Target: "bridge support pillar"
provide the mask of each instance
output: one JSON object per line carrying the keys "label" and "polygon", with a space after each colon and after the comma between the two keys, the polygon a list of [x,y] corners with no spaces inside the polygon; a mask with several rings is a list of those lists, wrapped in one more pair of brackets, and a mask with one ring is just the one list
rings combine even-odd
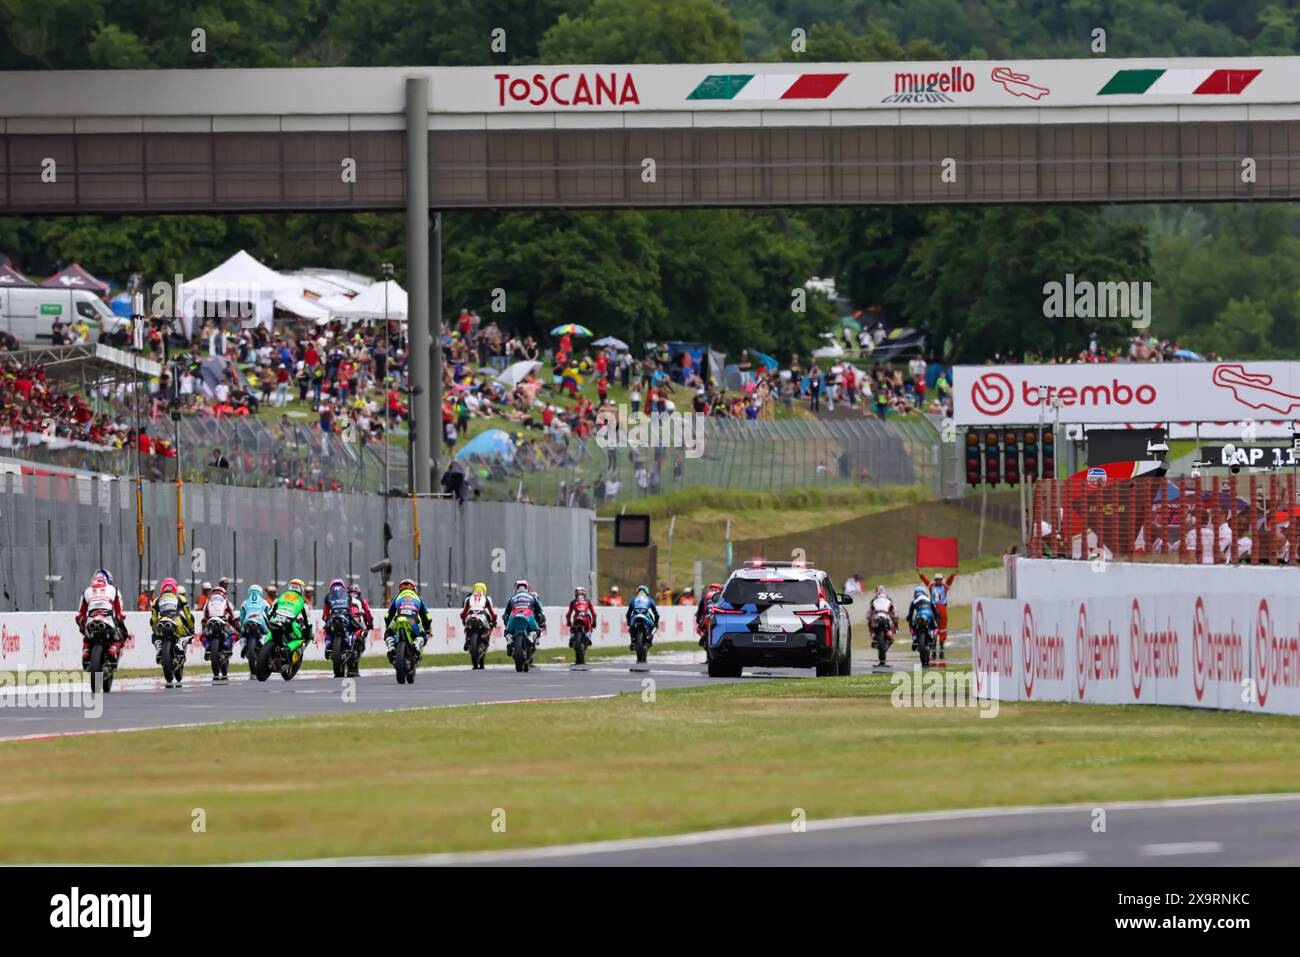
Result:
{"label": "bridge support pillar", "polygon": [[436,420],[432,416],[431,347],[437,344],[436,338],[430,339],[429,241],[430,229],[429,202],[428,121],[430,100],[428,75],[405,77],[405,120],[407,280],[408,304],[408,384],[420,394],[409,396],[409,410],[414,420],[411,431],[411,484],[416,493],[431,492],[432,438]]}

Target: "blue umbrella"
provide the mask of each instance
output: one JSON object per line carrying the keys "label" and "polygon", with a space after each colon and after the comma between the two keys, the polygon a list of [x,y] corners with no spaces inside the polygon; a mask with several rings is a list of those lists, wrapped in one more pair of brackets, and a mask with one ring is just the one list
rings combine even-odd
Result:
{"label": "blue umbrella", "polygon": [[1193,351],[1185,349],[1180,349],[1174,353],[1175,358],[1193,361],[1204,361],[1202,356]]}
{"label": "blue umbrella", "polygon": [[777,370],[779,365],[775,359],[765,354],[754,349],[749,350],[750,355],[756,358],[764,364],[769,370]]}
{"label": "blue umbrella", "polygon": [[515,449],[510,434],[500,429],[492,429],[484,432],[472,439],[455,454],[456,459],[488,458],[499,456],[508,462],[512,461],[515,453]]}

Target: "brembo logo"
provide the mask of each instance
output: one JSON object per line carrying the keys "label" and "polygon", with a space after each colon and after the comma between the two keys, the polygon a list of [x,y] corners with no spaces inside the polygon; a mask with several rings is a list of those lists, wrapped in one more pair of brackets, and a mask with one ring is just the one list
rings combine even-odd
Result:
{"label": "brembo logo", "polygon": [[1065,675],[1065,641],[1059,632],[1041,633],[1036,629],[1031,606],[1025,603],[1022,622],[1022,656],[1024,672],[1024,686],[1026,697],[1032,697],[1035,680],[1062,681]]}
{"label": "brembo logo", "polygon": [[1258,610],[1255,637],[1255,651],[1259,704],[1264,707],[1272,687],[1300,688],[1300,634],[1276,636],[1266,598],[1261,600]]}
{"label": "brembo logo", "polygon": [[[1041,403],[1050,406],[1058,399],[1063,407],[1137,407],[1154,405],[1159,395],[1154,386],[1146,382],[1133,386],[1113,377],[1109,382],[1102,381],[1082,386],[1064,386],[1043,383],[1046,395],[1039,394],[1040,384],[1024,379],[1019,380],[1020,401],[1026,408],[1037,408]],[[1016,389],[1004,374],[996,372],[986,372],[978,377],[971,386],[970,400],[980,415],[992,417],[1000,416],[1008,411],[1016,399]]]}
{"label": "brembo logo", "polygon": [[982,375],[974,382],[971,391],[971,402],[982,415],[997,416],[1007,411],[1014,400],[1014,391],[1009,380],[1003,374],[990,372]]}
{"label": "brembo logo", "polygon": [[1198,597],[1195,604],[1192,633],[1192,672],[1194,692],[1197,700],[1201,700],[1208,682],[1223,682],[1240,683],[1243,673],[1243,639],[1234,629],[1217,633],[1210,630],[1208,614],[1202,598]]}
{"label": "brembo logo", "polygon": [[522,103],[536,107],[604,106],[641,105],[632,74],[571,73],[563,72],[549,76],[538,72],[530,76],[512,76],[507,73],[493,74],[498,86],[498,105],[504,107],[508,100],[513,103]]}
{"label": "brembo logo", "polygon": [[6,657],[11,654],[16,654],[20,649],[20,638],[18,633],[9,631],[4,626],[0,625],[0,657]]}
{"label": "brembo logo", "polygon": [[1094,633],[1089,630],[1086,605],[1080,602],[1076,633],[1077,690],[1080,701],[1084,698],[1089,682],[1110,681],[1119,677],[1121,655],[1120,638],[1107,621],[1104,632]]}
{"label": "brembo logo", "polygon": [[1136,700],[1141,698],[1144,679],[1176,678],[1179,673],[1179,655],[1177,635],[1171,622],[1164,630],[1155,630],[1148,632],[1145,628],[1139,600],[1135,598],[1131,607],[1130,630],[1130,663],[1132,687]]}
{"label": "brembo logo", "polygon": [[999,679],[1012,680],[1014,672],[1013,646],[1010,632],[1005,630],[1000,632],[989,631],[982,602],[978,602],[975,608],[973,628],[973,652],[977,694],[986,693],[989,689],[984,686],[992,675],[997,675]]}
{"label": "brembo logo", "polygon": [[59,652],[61,647],[61,639],[58,632],[51,632],[48,626],[42,626],[43,657],[47,658],[53,653]]}

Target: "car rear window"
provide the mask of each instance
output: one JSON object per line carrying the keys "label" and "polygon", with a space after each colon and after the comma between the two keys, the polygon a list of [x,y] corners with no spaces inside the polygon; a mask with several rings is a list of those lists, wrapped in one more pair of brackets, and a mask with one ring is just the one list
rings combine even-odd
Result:
{"label": "car rear window", "polygon": [[733,578],[727,585],[722,596],[723,600],[735,606],[753,604],[759,606],[778,604],[815,604],[818,600],[818,589],[815,581],[805,579],[768,581],[739,578]]}

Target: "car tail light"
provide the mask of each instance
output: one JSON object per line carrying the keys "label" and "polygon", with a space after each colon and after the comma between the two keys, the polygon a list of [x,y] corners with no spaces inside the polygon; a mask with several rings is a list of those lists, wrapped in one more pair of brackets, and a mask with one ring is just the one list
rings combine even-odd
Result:
{"label": "car tail light", "polygon": [[830,648],[833,642],[832,617],[831,612],[827,609],[820,609],[816,610],[797,610],[796,614],[802,617],[808,618],[812,617],[822,619],[825,624],[825,647]]}
{"label": "car tail light", "polygon": [[738,609],[728,609],[713,607],[710,611],[717,614],[743,614],[745,611]]}

